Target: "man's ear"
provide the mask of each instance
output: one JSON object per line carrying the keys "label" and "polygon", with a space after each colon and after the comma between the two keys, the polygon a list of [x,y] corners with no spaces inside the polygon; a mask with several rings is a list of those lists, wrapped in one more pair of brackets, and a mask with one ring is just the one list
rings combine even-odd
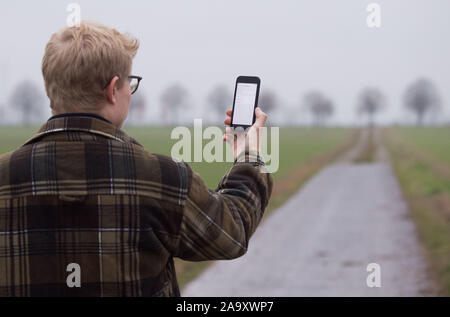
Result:
{"label": "man's ear", "polygon": [[118,85],[119,77],[117,76],[115,76],[111,81],[104,91],[104,94],[108,102],[114,104],[116,103],[116,86]]}

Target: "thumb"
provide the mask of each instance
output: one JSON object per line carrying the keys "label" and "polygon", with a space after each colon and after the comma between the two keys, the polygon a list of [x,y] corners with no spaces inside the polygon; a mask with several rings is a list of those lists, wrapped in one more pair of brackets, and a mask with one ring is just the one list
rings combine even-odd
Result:
{"label": "thumb", "polygon": [[268,115],[262,111],[258,106],[255,111],[256,120],[254,126],[259,127],[264,127],[266,123]]}

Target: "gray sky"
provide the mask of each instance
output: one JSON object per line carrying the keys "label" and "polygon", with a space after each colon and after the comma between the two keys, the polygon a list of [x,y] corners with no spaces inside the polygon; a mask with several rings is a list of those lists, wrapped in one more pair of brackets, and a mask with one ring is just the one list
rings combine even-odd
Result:
{"label": "gray sky", "polygon": [[[448,121],[450,117],[450,18],[450,0],[381,0],[377,1],[347,0],[343,1],[327,0],[300,1],[296,0],[167,0],[150,1],[140,0],[117,1],[96,0],[92,1],[80,1],[82,19],[92,19],[132,34],[141,40],[141,47],[134,62],[133,73],[144,77],[141,88],[149,100],[148,123],[159,120],[159,98],[163,89],[173,83],[180,83],[189,90],[193,110],[186,113],[188,121],[201,116],[208,92],[217,84],[227,84],[232,92],[237,75],[259,75],[262,80],[262,89],[271,89],[277,93],[281,106],[298,115],[301,121],[306,120],[304,111],[297,110],[304,93],[312,89],[319,89],[332,98],[336,106],[335,123],[349,123],[355,120],[356,98],[363,87],[372,86],[380,88],[387,97],[389,104],[380,121],[389,122],[407,119],[401,101],[406,86],[419,77],[424,75],[435,83],[440,94]],[[66,10],[68,4],[75,1],[48,0],[32,1],[17,0],[0,2],[0,31],[2,42],[0,54],[0,103],[7,101],[15,84],[28,77],[44,90],[40,70],[40,64],[44,48],[52,33],[63,27],[69,14]],[[374,1],[381,5],[381,29],[371,29],[366,26],[366,5]]]}

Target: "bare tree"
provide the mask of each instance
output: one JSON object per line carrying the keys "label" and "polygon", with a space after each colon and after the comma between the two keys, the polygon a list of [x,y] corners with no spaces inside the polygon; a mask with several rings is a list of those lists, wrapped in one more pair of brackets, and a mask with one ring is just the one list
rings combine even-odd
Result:
{"label": "bare tree", "polygon": [[29,80],[25,80],[18,84],[11,96],[10,101],[10,105],[15,109],[21,113],[22,117],[22,123],[25,125],[29,125],[33,122],[36,122],[41,119],[43,111],[43,105],[44,97],[39,88],[37,88],[35,84]]}
{"label": "bare tree", "polygon": [[165,90],[161,96],[162,110],[162,118],[165,123],[171,123],[169,122],[175,123],[179,122],[179,116],[180,110],[187,106],[187,99],[188,93],[180,84],[175,84],[170,86]]}
{"label": "bare tree", "polygon": [[324,121],[333,115],[334,109],[332,102],[321,93],[316,91],[314,91],[305,95],[304,99],[304,103],[311,113],[314,118],[315,125],[322,125],[326,122]]}
{"label": "bare tree", "polygon": [[146,110],[147,104],[146,98],[144,94],[139,91],[131,97],[131,101],[129,113],[129,119],[131,124],[137,124],[140,122],[144,115]]}
{"label": "bare tree", "polygon": [[227,109],[231,109],[232,105],[232,96],[230,91],[223,85],[218,85],[210,93],[207,98],[208,105],[211,105],[211,109],[215,116],[214,120],[218,122],[224,119],[226,115],[225,113]]}
{"label": "bare tree", "polygon": [[439,97],[436,89],[433,83],[427,79],[421,78],[411,84],[407,89],[405,93],[404,99],[404,103],[407,109],[411,111],[416,114],[417,120],[417,125],[423,125],[424,118],[429,111],[435,110],[439,107],[440,103]]}
{"label": "bare tree", "polygon": [[367,115],[368,119],[369,126],[373,127],[374,123],[374,118],[377,113],[385,106],[385,98],[383,94],[379,90],[375,88],[367,88],[361,92],[358,102],[357,108],[357,112],[361,115]]}
{"label": "bare tree", "polygon": [[269,114],[274,110],[277,106],[278,101],[276,95],[273,91],[269,90],[265,90],[261,95],[258,103],[263,111]]}

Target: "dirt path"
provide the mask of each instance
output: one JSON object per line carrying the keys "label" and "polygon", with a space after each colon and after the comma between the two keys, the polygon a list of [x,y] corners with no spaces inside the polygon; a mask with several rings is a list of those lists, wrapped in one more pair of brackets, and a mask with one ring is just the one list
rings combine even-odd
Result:
{"label": "dirt path", "polygon": [[[417,240],[415,229],[388,161],[388,157],[379,137],[379,132],[375,134],[374,143],[377,147],[374,163],[355,164],[351,162],[363,150],[368,138],[365,132],[361,136],[358,145],[334,164],[322,170],[260,226],[251,240],[248,253],[240,259],[215,263],[197,279],[186,286],[182,292],[182,296],[420,296],[433,294],[433,288],[428,278],[423,252]],[[381,269],[381,287],[368,288],[366,281],[369,274],[366,269],[369,263],[378,263]]]}

